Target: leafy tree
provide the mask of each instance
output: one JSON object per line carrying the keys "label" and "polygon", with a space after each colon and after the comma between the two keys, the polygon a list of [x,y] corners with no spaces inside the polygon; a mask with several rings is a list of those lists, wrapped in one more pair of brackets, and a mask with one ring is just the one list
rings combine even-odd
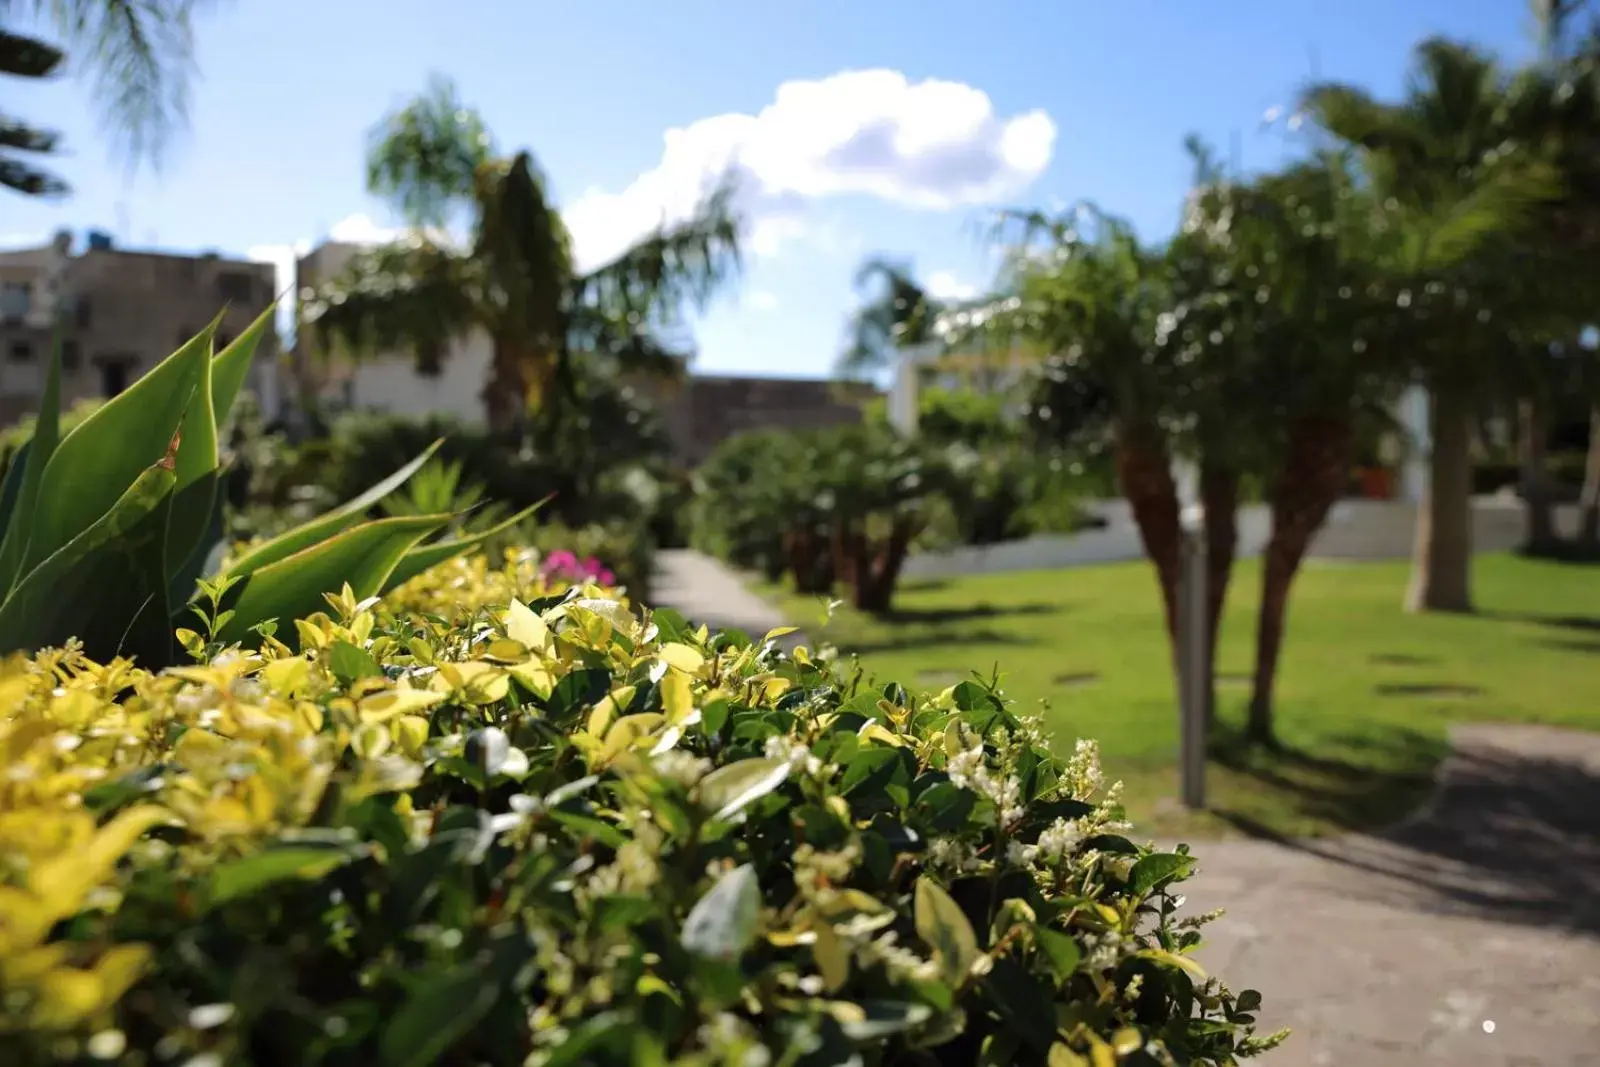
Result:
{"label": "leafy tree", "polygon": [[[665,225],[594,270],[580,271],[574,262],[570,237],[547,190],[546,180],[529,152],[499,153],[479,114],[461,103],[451,82],[436,77],[425,93],[382,121],[373,131],[368,160],[368,188],[391,201],[414,228],[405,238],[360,254],[342,275],[317,291],[302,308],[305,325],[351,355],[409,347],[422,373],[438,373],[449,342],[479,328],[493,344],[492,372],[483,394],[490,425],[501,431],[514,428],[527,407],[570,394],[574,356],[618,372],[680,374],[688,356],[680,340],[684,304],[705,302],[739,267],[739,225],[727,183],[712,190],[688,220]],[[465,215],[472,235],[464,249],[450,241],[444,227]]]}
{"label": "leafy tree", "polygon": [[1325,131],[1357,150],[1377,211],[1371,219],[1367,251],[1396,284],[1396,298],[1414,324],[1406,351],[1429,395],[1432,448],[1428,497],[1419,514],[1417,549],[1407,603],[1414,610],[1471,611],[1470,564],[1472,414],[1478,400],[1506,365],[1505,333],[1483,328],[1517,304],[1516,285],[1505,285],[1530,219],[1559,192],[1559,173],[1539,146],[1520,138],[1509,107],[1510,81],[1492,57],[1465,45],[1432,38],[1418,47],[1406,98],[1387,104],[1350,85],[1314,85],[1302,106]]}

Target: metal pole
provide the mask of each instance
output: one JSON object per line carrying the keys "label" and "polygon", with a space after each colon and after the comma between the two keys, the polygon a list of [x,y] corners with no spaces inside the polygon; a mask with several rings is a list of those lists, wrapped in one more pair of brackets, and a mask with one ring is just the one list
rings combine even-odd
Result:
{"label": "metal pole", "polygon": [[1188,513],[1183,524],[1179,594],[1178,639],[1180,672],[1180,762],[1182,803],[1190,810],[1205,808],[1206,732],[1207,688],[1206,653],[1207,647],[1206,540],[1203,520],[1196,509],[1185,509]]}

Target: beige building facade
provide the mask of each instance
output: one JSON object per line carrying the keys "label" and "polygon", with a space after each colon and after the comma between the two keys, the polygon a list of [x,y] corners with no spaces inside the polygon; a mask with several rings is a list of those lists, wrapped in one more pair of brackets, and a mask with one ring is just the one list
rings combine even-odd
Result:
{"label": "beige building facade", "polygon": [[[0,251],[0,424],[9,424],[36,411],[58,324],[62,343],[64,408],[82,399],[114,397],[198,332],[220,312],[225,312],[215,337],[219,350],[271,305],[278,294],[272,265],[209,254],[195,255],[117,248],[105,234],[90,232],[77,250],[71,233],[63,232],[41,247]],[[264,411],[275,412],[280,402],[276,369],[278,345],[275,327],[260,346],[245,387],[257,395]]]}

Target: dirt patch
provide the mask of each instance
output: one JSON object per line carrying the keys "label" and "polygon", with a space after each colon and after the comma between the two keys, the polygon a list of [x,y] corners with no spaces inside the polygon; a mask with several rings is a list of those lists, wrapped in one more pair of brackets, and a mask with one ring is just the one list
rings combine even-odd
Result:
{"label": "dirt patch", "polygon": [[1394,666],[1427,666],[1438,662],[1437,657],[1423,656],[1401,653],[1381,653],[1369,656],[1369,662],[1375,665]]}
{"label": "dirt patch", "polygon": [[1067,687],[1081,687],[1097,683],[1100,678],[1099,672],[1090,671],[1082,671],[1080,672],[1071,672],[1058,675],[1053,678],[1054,684]]}

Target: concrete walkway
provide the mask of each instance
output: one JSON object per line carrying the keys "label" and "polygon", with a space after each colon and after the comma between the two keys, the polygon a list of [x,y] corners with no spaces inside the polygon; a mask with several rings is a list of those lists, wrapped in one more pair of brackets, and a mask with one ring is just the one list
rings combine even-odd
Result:
{"label": "concrete walkway", "polygon": [[[655,605],[676,610],[694,623],[707,625],[712,630],[739,629],[758,641],[768,631],[788,624],[771,604],[745,587],[735,573],[719,561],[695,550],[675,549],[658,552],[652,583],[652,598]],[[799,635],[795,635],[788,642],[792,647]]]}
{"label": "concrete walkway", "polygon": [[1600,736],[1551,728],[1474,725],[1453,730],[1454,755],[1444,763],[1433,803],[1391,832],[1304,842],[1241,840],[1195,843],[1202,870],[1185,888],[1193,908],[1226,907],[1198,958],[1236,988],[1259,988],[1264,995],[1263,1028],[1293,1027],[1289,1043],[1260,1061],[1266,1067],[1433,1067],[1575,1067],[1600,1064]]}
{"label": "concrete walkway", "polygon": [[[1259,1018],[1264,1033],[1286,1025],[1295,1031],[1288,1044],[1260,1060],[1264,1067],[1590,1067],[1600,1066],[1600,735],[1548,728],[1474,725],[1452,731],[1453,754],[1441,768],[1438,789],[1427,807],[1390,832],[1301,842],[1240,839],[1195,842],[1201,873],[1184,886],[1191,914],[1223,906],[1228,913],[1211,927],[1197,958],[1236,989],[1258,988],[1265,999]],[[662,552],[655,600],[711,627],[734,626],[756,637],[783,622],[771,606],[750,592],[721,564],[696,552]]]}

